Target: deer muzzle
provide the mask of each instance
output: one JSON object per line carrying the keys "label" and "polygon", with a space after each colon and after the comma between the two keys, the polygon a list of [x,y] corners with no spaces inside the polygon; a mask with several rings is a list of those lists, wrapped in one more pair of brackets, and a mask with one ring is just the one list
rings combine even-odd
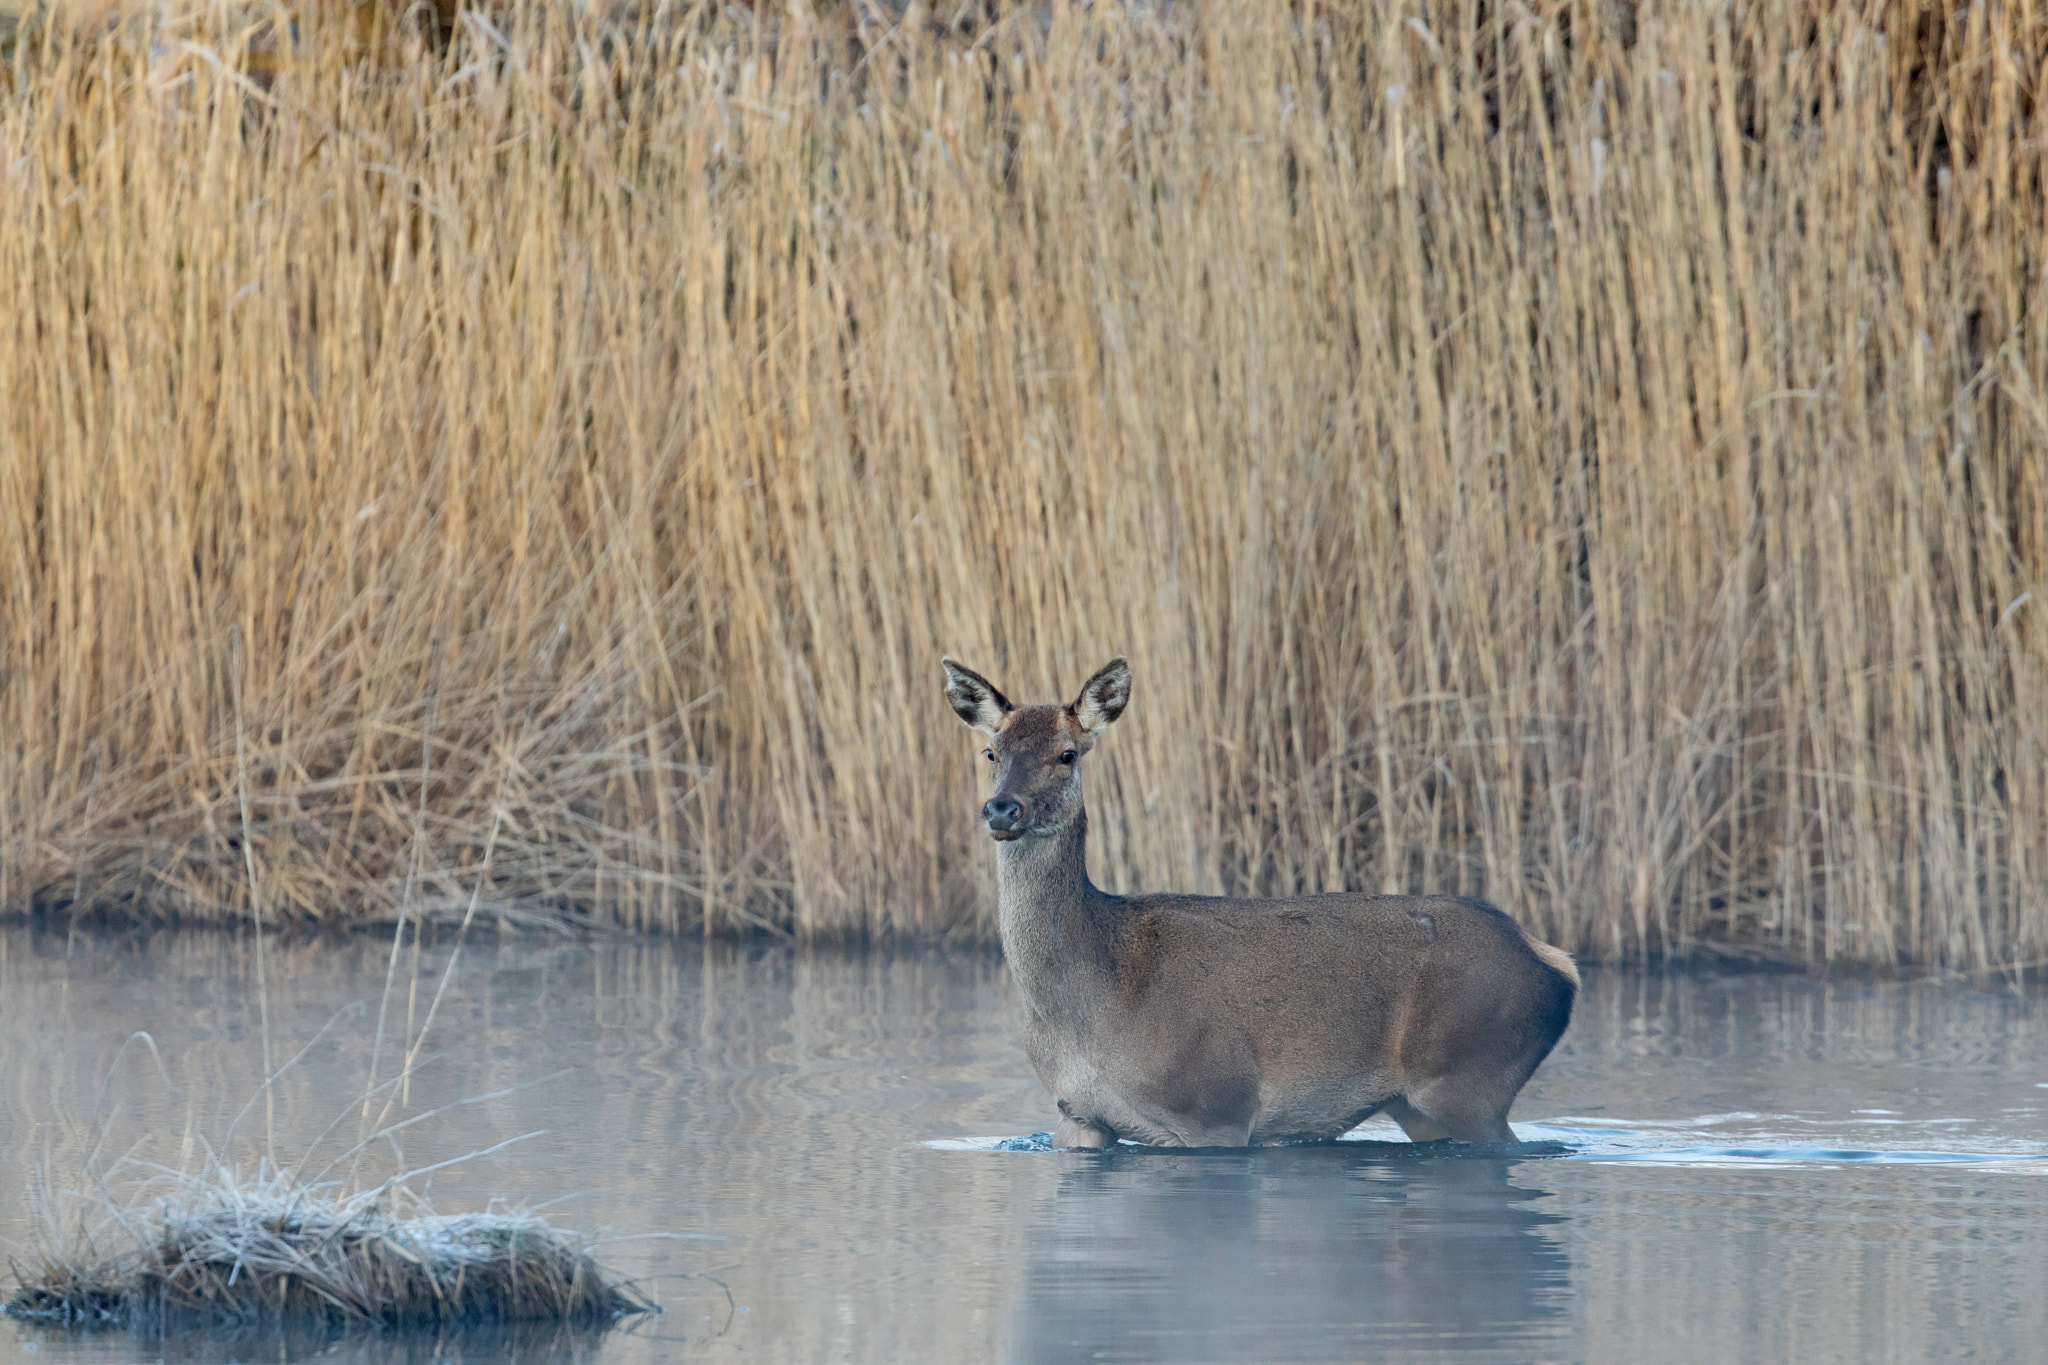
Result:
{"label": "deer muzzle", "polygon": [[1016,798],[999,794],[987,800],[982,809],[982,815],[986,827],[994,838],[1005,841],[1020,837],[1023,832],[1023,806]]}

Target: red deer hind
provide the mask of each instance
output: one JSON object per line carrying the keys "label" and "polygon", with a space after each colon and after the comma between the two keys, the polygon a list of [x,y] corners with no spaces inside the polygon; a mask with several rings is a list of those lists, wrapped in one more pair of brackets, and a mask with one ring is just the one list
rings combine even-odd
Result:
{"label": "red deer hind", "polygon": [[1260,900],[1169,894],[1118,897],[1093,886],[1086,873],[1081,761],[1127,706],[1130,668],[1121,657],[1094,674],[1071,704],[1015,706],[982,676],[946,658],[946,696],[958,716],[984,736],[994,787],[980,814],[998,852],[1000,940],[1029,1012],[1027,1051],[1059,1110],[1055,1140],[1063,1148],[1102,1148],[1122,1139],[1170,1147],[1243,1146],[1335,1138],[1377,1112],[1390,1116],[1415,1141],[1514,1142],[1507,1118],[1513,1099],[1568,1025],[1580,978],[1568,953],[1530,938],[1509,916],[1477,899],[1344,893]]}

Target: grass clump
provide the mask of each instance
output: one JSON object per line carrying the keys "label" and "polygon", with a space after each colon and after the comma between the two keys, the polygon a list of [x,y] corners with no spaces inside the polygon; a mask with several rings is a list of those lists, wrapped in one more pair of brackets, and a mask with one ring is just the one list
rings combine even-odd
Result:
{"label": "grass clump", "polygon": [[439,1215],[403,1186],[343,1195],[299,1185],[290,1174],[265,1165],[249,1180],[217,1166],[202,1177],[159,1175],[123,1207],[106,1206],[99,1227],[80,1231],[73,1245],[11,1266],[17,1283],[5,1302],[8,1314],[72,1325],[168,1329],[276,1323],[333,1327],[437,1328],[530,1321],[596,1326],[653,1306],[599,1266],[586,1242],[529,1213],[497,1212]]}

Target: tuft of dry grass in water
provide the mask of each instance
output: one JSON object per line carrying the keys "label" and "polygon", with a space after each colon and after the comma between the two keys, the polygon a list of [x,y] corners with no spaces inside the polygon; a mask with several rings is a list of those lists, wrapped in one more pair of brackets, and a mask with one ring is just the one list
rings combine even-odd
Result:
{"label": "tuft of dry grass in water", "polygon": [[[1994,968],[2048,957],[2048,327],[2043,325],[2048,20],[2036,4],[1761,0],[1679,7],[1573,1],[1015,6],[957,29],[889,25],[874,7],[548,6],[520,0],[462,14],[447,38],[308,22],[294,48],[232,4],[23,29],[0,122],[0,905],[228,919],[258,866],[267,916],[341,924],[454,907],[496,827],[486,906],[665,929],[770,927],[808,937],[987,934],[989,861],[973,832],[974,750],[940,702],[936,657],[949,650],[1023,696],[1055,696],[1118,651],[1136,665],[1134,709],[1090,767],[1100,880],[1224,893],[1423,888],[1488,895],[1555,944],[1617,957],[1736,939],[1807,957]],[[230,671],[244,692],[250,848],[239,844]]]}
{"label": "tuft of dry grass in water", "polygon": [[9,1314],[78,1326],[215,1327],[267,1322],[408,1328],[520,1321],[599,1325],[652,1306],[602,1271],[585,1243],[531,1215],[499,1212],[438,1216],[405,1187],[371,1189],[348,1197],[299,1185],[291,1175],[268,1166],[249,1179],[215,1165],[204,1176],[159,1175],[141,1184],[130,1202],[105,1209],[99,1227],[81,1233],[75,1246],[45,1251],[12,1267],[17,1283],[5,1304]]}

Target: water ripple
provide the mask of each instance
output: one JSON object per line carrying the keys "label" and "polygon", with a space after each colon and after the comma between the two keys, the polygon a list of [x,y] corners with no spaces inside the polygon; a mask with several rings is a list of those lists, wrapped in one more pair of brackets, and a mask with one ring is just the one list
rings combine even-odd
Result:
{"label": "water ripple", "polygon": [[[1994,1141],[1981,1151],[1917,1147],[1852,1147],[1811,1145],[1756,1136],[1780,1125],[1806,1128],[1903,1127],[1924,1130],[1968,1126],[1967,1120],[1874,1118],[1828,1120],[1799,1116],[1735,1112],[1678,1120],[1601,1120],[1599,1125],[1569,1118],[1516,1125],[1523,1141],[1512,1145],[1414,1143],[1387,1139],[1379,1130],[1356,1130],[1333,1142],[1261,1150],[1280,1152],[1322,1147],[1377,1159],[1486,1158],[1535,1159],[1557,1157],[1601,1163],[1639,1163],[1699,1167],[1760,1168],[1800,1167],[1821,1169],[1850,1165],[1945,1165],[2048,1175],[2048,1150]],[[937,1151],[1021,1153],[1058,1152],[1050,1132],[1015,1136],[986,1136],[928,1140],[919,1145]],[[1187,1149],[1155,1148],[1121,1142],[1113,1154],[1186,1153]],[[1727,1135],[1704,1131],[1730,1127],[1750,1128],[1753,1140],[1735,1143],[1714,1140]]]}

